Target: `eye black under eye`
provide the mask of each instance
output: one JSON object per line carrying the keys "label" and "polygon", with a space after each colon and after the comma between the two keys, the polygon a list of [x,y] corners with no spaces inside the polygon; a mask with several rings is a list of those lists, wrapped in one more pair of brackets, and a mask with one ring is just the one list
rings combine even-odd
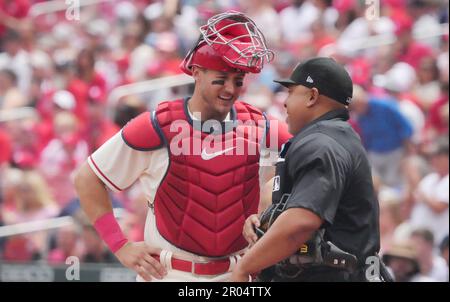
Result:
{"label": "eye black under eye", "polygon": [[225,80],[215,80],[211,82],[213,85],[224,85],[225,84]]}

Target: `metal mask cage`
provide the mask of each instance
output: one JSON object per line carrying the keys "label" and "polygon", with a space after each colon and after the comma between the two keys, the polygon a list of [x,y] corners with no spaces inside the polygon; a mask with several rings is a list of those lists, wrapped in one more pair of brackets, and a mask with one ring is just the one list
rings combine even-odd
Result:
{"label": "metal mask cage", "polygon": [[[224,44],[235,52],[236,56],[230,57],[228,53],[222,54],[224,59],[234,65],[252,68],[262,69],[264,63],[272,61],[274,57],[274,52],[268,49],[263,35],[254,22],[242,13],[233,11],[230,11],[211,17],[206,24],[200,27],[200,31],[202,36],[202,40],[212,47],[219,47]],[[243,33],[231,38],[225,36],[226,33],[234,30],[237,32],[242,31]],[[235,44],[247,45],[244,49],[239,49]],[[222,25],[227,22],[225,20],[233,21],[231,23]]]}

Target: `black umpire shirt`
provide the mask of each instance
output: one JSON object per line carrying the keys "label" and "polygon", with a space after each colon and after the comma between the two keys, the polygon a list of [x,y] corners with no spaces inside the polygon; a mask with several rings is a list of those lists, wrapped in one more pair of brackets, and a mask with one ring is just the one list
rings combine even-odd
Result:
{"label": "black umpire shirt", "polygon": [[287,202],[286,208],[304,208],[313,212],[323,220],[325,229],[324,240],[330,241],[343,250],[356,256],[360,265],[364,264],[367,257],[378,253],[380,244],[379,223],[379,205],[374,191],[370,166],[364,149],[358,136],[347,122],[349,116],[346,108],[329,112],[305,126],[302,130],[291,139],[285,156],[286,176],[292,185],[291,194]]}

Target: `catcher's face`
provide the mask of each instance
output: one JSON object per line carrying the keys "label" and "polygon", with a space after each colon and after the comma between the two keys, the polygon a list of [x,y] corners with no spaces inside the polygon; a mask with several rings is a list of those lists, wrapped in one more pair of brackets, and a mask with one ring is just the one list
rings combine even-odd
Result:
{"label": "catcher's face", "polygon": [[234,103],[239,96],[242,90],[245,73],[241,72],[224,72],[200,68],[195,68],[193,75],[196,81],[196,87],[199,91],[204,107],[208,112],[205,112],[207,116],[217,117],[217,119],[224,119],[231,109]]}

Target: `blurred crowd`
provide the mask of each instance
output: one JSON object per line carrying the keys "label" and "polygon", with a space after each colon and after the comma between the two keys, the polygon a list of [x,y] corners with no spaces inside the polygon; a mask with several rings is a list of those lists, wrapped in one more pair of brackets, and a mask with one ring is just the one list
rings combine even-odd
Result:
{"label": "blurred crowd", "polygon": [[[284,100],[287,92],[271,80],[281,77],[287,77],[298,62],[313,56],[330,56],[346,66],[355,83],[350,122],[363,141],[371,161],[380,207],[381,253],[399,281],[448,281],[449,185],[449,118],[448,85],[449,77],[448,0],[228,0],[104,1],[79,8],[80,21],[69,17],[66,9],[41,13],[32,7],[53,2],[42,0],[0,0],[0,227],[68,215],[78,222],[72,226],[0,238],[0,261],[40,261],[63,264],[68,256],[78,256],[84,262],[116,262],[81,212],[72,182],[72,174],[91,153],[140,112],[153,109],[158,102],[189,95],[193,85],[174,87],[146,93],[136,93],[132,90],[116,99],[111,97],[113,89],[125,85],[180,74],[179,64],[199,36],[198,27],[214,14],[229,10],[242,11],[254,20],[266,37],[269,47],[275,51],[275,60],[256,75],[248,74],[241,99],[284,121]],[[120,223],[131,240],[142,240],[147,204],[139,187],[133,187],[125,192],[111,195],[115,207],[124,209]]]}

